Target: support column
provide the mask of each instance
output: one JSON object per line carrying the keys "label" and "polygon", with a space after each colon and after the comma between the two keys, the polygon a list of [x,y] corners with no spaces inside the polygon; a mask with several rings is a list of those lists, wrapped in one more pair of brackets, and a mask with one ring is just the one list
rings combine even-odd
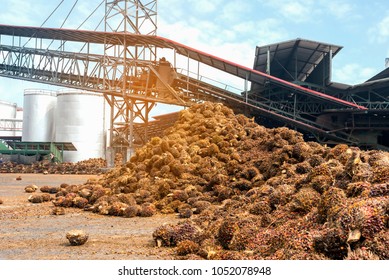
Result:
{"label": "support column", "polygon": [[[104,86],[106,90],[106,98],[110,107],[110,129],[109,150],[111,150],[110,156],[114,158],[116,153],[121,153],[123,156],[123,161],[127,161],[134,148],[135,131],[134,126],[135,121],[141,120],[148,125],[149,108],[145,113],[136,108],[143,107],[150,108],[150,102],[146,101],[142,97],[147,96],[147,87],[139,89],[132,86],[132,81],[137,79],[145,68],[140,66],[140,62],[145,60],[156,61],[156,46],[129,46],[125,39],[120,45],[112,44],[108,41],[105,42],[104,49]],[[156,35],[157,0],[142,1],[138,0],[106,0],[105,29],[106,32],[118,32],[149,35]],[[139,95],[140,99],[136,99],[135,95]],[[112,158],[107,161],[113,161]]]}

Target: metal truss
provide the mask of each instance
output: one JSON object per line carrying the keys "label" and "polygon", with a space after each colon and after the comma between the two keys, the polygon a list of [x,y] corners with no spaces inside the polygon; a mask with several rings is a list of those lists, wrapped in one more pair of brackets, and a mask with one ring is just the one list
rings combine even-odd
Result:
{"label": "metal truss", "polygon": [[264,92],[249,92],[247,100],[249,103],[286,117],[286,122],[295,127],[294,123],[303,123],[314,128],[319,129],[319,134],[312,129],[311,130],[312,135],[320,142],[327,143],[327,142],[340,141],[348,143],[357,144],[359,140],[351,135],[351,134],[341,130],[334,129],[332,122],[323,123],[323,119],[320,124],[316,122],[317,117],[329,110],[336,110],[338,113],[345,109],[340,106],[338,108],[332,104],[331,106],[327,103],[318,101],[308,96],[295,92],[270,85],[268,87]]}
{"label": "metal truss", "polygon": [[389,111],[389,102],[359,102],[357,103],[363,106],[364,106],[370,110],[381,111]]}
{"label": "metal truss", "polygon": [[366,90],[368,91],[358,93],[348,94],[346,96],[347,99],[353,102],[356,102],[361,105],[364,106],[370,110],[377,110],[382,111],[389,110],[389,91],[386,90],[386,96],[374,90]]}
{"label": "metal truss", "polygon": [[140,99],[146,101],[166,103],[170,104],[183,105],[185,102],[174,89],[166,85],[168,89],[164,91],[148,86],[152,76],[158,79],[159,75],[156,70],[155,62],[129,59],[126,60],[126,66],[131,72],[135,72],[135,69],[142,69],[142,75],[127,76],[125,84],[123,84],[122,75],[119,71],[114,71],[110,77],[104,76],[104,71],[105,67],[104,62],[105,56],[88,53],[80,53],[50,50],[26,48],[21,48],[17,46],[10,46],[0,45],[0,76],[14,78],[63,86],[121,96],[123,87],[126,86],[126,96]]}
{"label": "metal truss", "polygon": [[[268,95],[273,99],[266,99],[261,95],[251,93],[247,97],[233,93],[227,90],[179,73],[172,86],[166,84],[163,89],[158,90],[154,87],[148,85],[152,75],[158,79],[155,62],[138,60],[126,60],[126,67],[132,71],[137,68],[142,70],[143,74],[139,75],[126,76],[124,88],[122,74],[118,71],[111,71],[115,74],[108,78],[104,74],[104,60],[106,56],[98,55],[33,49],[5,46],[0,46],[0,76],[2,76],[63,86],[103,93],[111,109],[111,131],[112,139],[111,146],[116,148],[116,152],[126,153],[129,148],[134,148],[137,143],[131,142],[129,136],[147,141],[147,130],[138,133],[134,125],[135,121],[147,124],[150,112],[156,103],[163,103],[187,106],[196,102],[203,101],[221,102],[232,107],[237,111],[245,112],[249,104],[254,111],[260,109],[284,116],[286,121],[293,125],[296,121],[317,127],[319,126],[307,116],[318,112],[318,104],[311,101],[304,100],[302,96],[295,95],[287,97],[286,93]],[[320,126],[320,129],[329,130],[329,128]]]}
{"label": "metal truss", "polygon": [[41,49],[23,48],[16,46],[12,46],[0,45],[0,75],[6,77],[22,79],[26,80],[58,85],[102,92],[105,90],[102,83],[103,79],[101,72],[101,65],[103,60],[103,56],[79,53],[73,53],[62,51],[47,50]]}
{"label": "metal truss", "polygon": [[[110,147],[113,153],[120,152],[125,160],[129,157],[134,149],[134,121],[140,120],[147,124],[150,110],[154,107],[155,103],[146,97],[153,97],[147,86],[153,68],[142,66],[140,60],[156,61],[157,49],[155,46],[140,46],[130,47],[125,38],[121,44],[113,44],[107,40],[104,44],[103,77],[104,88],[106,88],[110,91],[119,91],[120,95],[104,95],[106,99],[111,107],[110,130]],[[157,16],[157,1],[123,0],[106,1],[105,32],[119,32],[149,35],[156,35],[157,26],[156,22]],[[139,87],[133,86],[133,82],[143,75],[149,75],[146,78],[146,87]],[[127,64],[130,59],[132,65]],[[143,95],[147,98],[138,98]]]}
{"label": "metal truss", "polygon": [[[333,109],[338,108],[332,104],[330,105],[324,102],[319,102],[316,100],[296,92],[285,90],[280,90],[271,88],[262,93],[256,92],[250,92],[248,96],[250,99],[260,103],[281,113],[286,113],[292,116],[309,115],[316,116],[322,113],[328,109]],[[339,106],[339,109],[344,107]]]}

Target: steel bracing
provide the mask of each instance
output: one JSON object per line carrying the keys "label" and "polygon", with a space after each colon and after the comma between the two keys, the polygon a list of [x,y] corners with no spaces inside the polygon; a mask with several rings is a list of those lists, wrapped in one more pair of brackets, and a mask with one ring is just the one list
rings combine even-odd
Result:
{"label": "steel bracing", "polygon": [[[104,37],[104,57],[101,65],[103,73],[103,88],[105,91],[104,96],[111,108],[110,121],[110,146],[114,153],[121,152],[126,161],[128,152],[134,150],[134,123],[137,119],[146,124],[148,123],[150,110],[154,107],[155,102],[151,99],[141,97],[153,96],[148,87],[136,84],[141,73],[147,73],[146,82],[150,75],[152,67],[150,65],[144,66],[141,60],[156,61],[157,50],[156,46],[141,45],[129,46],[126,36],[119,44],[110,40],[109,37]],[[106,1],[105,26],[105,32],[141,34],[155,36],[157,28],[157,0],[150,1],[128,0],[116,1]],[[111,94],[111,91],[119,91],[119,94]]]}

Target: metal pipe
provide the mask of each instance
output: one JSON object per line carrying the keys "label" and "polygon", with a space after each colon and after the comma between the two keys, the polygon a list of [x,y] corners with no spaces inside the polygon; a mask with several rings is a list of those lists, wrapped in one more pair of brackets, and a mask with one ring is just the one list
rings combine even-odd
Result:
{"label": "metal pipe", "polygon": [[331,83],[332,79],[332,64],[333,52],[331,47],[330,45],[329,56],[329,73],[328,78],[327,85]]}
{"label": "metal pipe", "polygon": [[270,75],[270,47],[268,47],[267,50],[267,60],[266,73]]}
{"label": "metal pipe", "polygon": [[248,86],[248,73],[246,73],[246,77],[244,85],[245,97],[245,101],[247,104],[248,100],[248,90],[247,92]]}

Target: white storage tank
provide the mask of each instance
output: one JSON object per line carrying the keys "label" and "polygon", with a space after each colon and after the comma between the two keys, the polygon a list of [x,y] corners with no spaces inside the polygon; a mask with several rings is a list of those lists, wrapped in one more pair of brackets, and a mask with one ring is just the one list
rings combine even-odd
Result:
{"label": "white storage tank", "polygon": [[23,113],[23,108],[19,107],[17,107],[16,113],[15,128],[16,128],[15,132],[15,136],[21,137],[22,135],[22,131]]}
{"label": "white storage tank", "polygon": [[57,93],[57,107],[55,117],[56,130],[55,137],[55,142],[72,142],[78,151],[64,151],[64,161],[69,162],[75,162],[92,158],[105,158],[105,136],[104,97],[100,94],[67,90],[69,91],[62,91]]}
{"label": "white storage tank", "polygon": [[55,132],[55,124],[54,122],[57,99],[55,91],[32,89],[28,89],[24,91],[23,121],[22,137],[22,141],[45,142],[51,142],[54,140]]}
{"label": "white storage tank", "polygon": [[17,104],[15,103],[11,103],[4,101],[0,101],[0,119],[12,119],[16,118],[16,114]]}
{"label": "white storage tank", "polygon": [[[17,105],[16,103],[11,103],[4,101],[0,101],[0,120],[4,120],[2,122],[8,121],[16,119],[16,115]],[[15,136],[15,131],[0,127],[0,136]]]}

